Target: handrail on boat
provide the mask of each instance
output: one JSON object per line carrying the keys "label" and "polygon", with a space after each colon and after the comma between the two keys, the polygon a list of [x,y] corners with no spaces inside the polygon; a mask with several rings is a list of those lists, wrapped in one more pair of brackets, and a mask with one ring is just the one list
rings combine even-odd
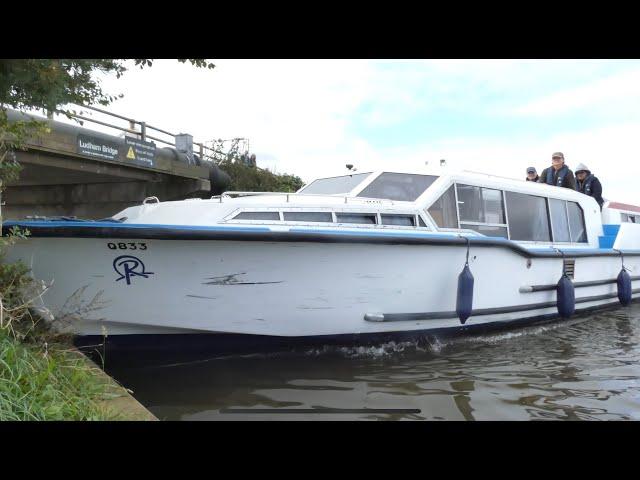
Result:
{"label": "handrail on boat", "polygon": [[343,198],[346,204],[348,199],[352,202],[361,203],[365,203],[368,201],[374,201],[377,203],[381,203],[395,205],[393,200],[368,197],[356,197],[343,195],[321,194],[313,194],[290,192],[263,192],[241,191],[228,191],[218,195],[212,196],[211,199],[220,199],[221,203],[223,197],[234,198],[245,196],[275,195],[282,196],[286,196],[288,202],[290,196],[322,197]]}

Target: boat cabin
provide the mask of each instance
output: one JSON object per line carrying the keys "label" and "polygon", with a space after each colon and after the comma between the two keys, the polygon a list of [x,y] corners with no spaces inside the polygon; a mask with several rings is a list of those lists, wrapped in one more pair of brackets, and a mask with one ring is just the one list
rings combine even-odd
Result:
{"label": "boat cabin", "polygon": [[543,184],[467,171],[457,172],[442,169],[431,173],[395,172],[384,171],[360,173],[317,179],[294,193],[270,192],[226,192],[209,200],[194,199],[176,202],[153,203],[127,209],[116,215],[114,219],[126,218],[127,223],[151,223],[197,225],[224,225],[288,230],[301,228],[308,231],[316,231],[328,228],[345,230],[366,229],[381,231],[414,231],[426,234],[498,237],[534,247],[555,245],[565,248],[612,248],[617,236],[607,225],[624,222],[633,223],[640,221],[640,207],[625,205],[628,210],[613,210],[623,204],[608,203],[602,211],[594,199],[576,191]]}
{"label": "boat cabin", "polygon": [[571,190],[518,180],[470,172],[449,173],[437,175],[389,172],[377,172],[318,179],[301,189],[300,194],[323,194],[392,200],[396,204],[403,202],[413,202],[426,227],[441,232],[463,232],[493,237],[501,237],[524,243],[539,243],[583,246],[591,244],[596,247],[602,232],[599,206],[592,198]]}

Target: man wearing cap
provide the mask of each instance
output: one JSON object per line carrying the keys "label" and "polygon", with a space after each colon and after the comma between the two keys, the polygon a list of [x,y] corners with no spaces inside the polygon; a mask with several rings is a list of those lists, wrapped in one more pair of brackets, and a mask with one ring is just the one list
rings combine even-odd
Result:
{"label": "man wearing cap", "polygon": [[559,152],[555,152],[552,156],[552,166],[544,169],[539,178],[538,183],[546,183],[549,185],[573,189],[576,188],[575,178],[573,172],[566,166],[563,153]]}
{"label": "man wearing cap", "polygon": [[599,180],[591,172],[586,165],[580,163],[576,168],[575,174],[576,178],[576,190],[582,193],[592,197],[597,201],[601,209],[605,200],[602,197],[602,186]]}
{"label": "man wearing cap", "polygon": [[539,181],[539,177],[535,168],[533,167],[528,167],[526,171],[527,172],[526,181],[538,182]]}

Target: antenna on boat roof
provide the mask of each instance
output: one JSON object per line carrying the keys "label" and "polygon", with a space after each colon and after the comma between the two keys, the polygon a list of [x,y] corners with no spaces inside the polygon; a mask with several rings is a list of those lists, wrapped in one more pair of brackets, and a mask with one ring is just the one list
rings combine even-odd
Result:
{"label": "antenna on boat roof", "polygon": [[353,164],[346,164],[345,167],[352,172],[358,171],[357,170],[357,168],[356,167],[355,169]]}

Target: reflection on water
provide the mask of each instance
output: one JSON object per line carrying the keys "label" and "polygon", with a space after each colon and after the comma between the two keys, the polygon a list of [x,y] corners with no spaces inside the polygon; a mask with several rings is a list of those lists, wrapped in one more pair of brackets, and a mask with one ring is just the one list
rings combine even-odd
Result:
{"label": "reflection on water", "polygon": [[[510,331],[505,333],[434,342],[430,344],[391,343],[375,347],[315,348],[304,353],[256,355],[218,359],[165,367],[132,368],[108,372],[134,392],[135,396],[160,419],[181,420],[350,420],[358,419],[387,420],[532,420],[556,419],[579,420],[640,420],[640,304],[628,308],[581,316],[565,322]],[[234,409],[260,409],[260,413],[232,413]],[[348,409],[377,409],[373,412],[343,412]],[[265,409],[286,409],[287,413],[265,413]],[[400,412],[380,412],[379,409],[400,409]],[[294,409],[306,409],[297,414]],[[406,412],[418,409],[420,413]]]}

